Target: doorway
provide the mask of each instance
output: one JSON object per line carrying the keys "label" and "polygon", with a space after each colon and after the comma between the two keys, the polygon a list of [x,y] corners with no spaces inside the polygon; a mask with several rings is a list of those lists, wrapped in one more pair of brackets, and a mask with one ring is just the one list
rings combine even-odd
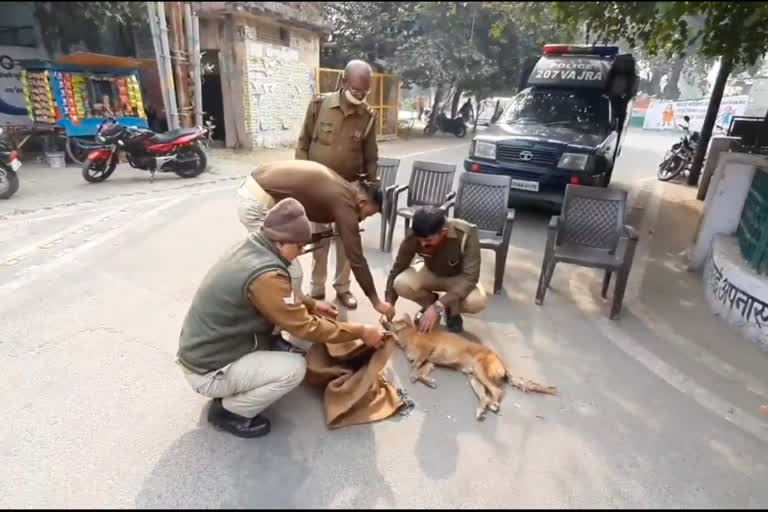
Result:
{"label": "doorway", "polygon": [[224,111],[219,63],[219,50],[201,50],[202,57],[201,61],[202,71],[202,99],[204,115],[204,122],[211,118],[215,126],[212,136],[212,140],[220,142],[223,146],[225,139],[225,132]]}

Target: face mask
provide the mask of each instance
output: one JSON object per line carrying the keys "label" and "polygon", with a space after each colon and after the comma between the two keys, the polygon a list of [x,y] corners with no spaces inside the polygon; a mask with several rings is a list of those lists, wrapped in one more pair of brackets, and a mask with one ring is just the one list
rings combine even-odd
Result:
{"label": "face mask", "polygon": [[363,101],[356,98],[352,95],[350,91],[345,89],[344,94],[345,92],[345,97],[348,101],[354,105],[360,105]]}

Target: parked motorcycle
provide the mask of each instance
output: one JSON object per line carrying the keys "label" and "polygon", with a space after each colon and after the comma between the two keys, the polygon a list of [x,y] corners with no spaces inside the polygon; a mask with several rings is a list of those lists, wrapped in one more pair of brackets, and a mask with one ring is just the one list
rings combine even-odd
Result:
{"label": "parked motorcycle", "polygon": [[460,138],[466,136],[466,127],[462,117],[453,118],[449,118],[441,111],[433,122],[428,122],[427,126],[424,129],[424,134],[431,135],[439,131],[447,133],[451,133]]}
{"label": "parked motorcycle", "polygon": [[657,171],[657,178],[661,181],[670,181],[689,168],[693,160],[699,140],[699,133],[695,131],[691,133],[687,125],[680,125],[683,130],[683,135],[679,142],[675,143],[667,152]]}
{"label": "parked motorcycle", "polygon": [[18,157],[17,151],[13,150],[7,139],[7,135],[4,133],[4,129],[0,126],[0,199],[7,199],[14,195],[19,187],[19,181],[17,172],[22,165]]}
{"label": "parked motorcycle", "polygon": [[95,183],[104,181],[115,171],[121,151],[132,168],[150,171],[152,180],[156,172],[172,172],[183,178],[196,177],[207,168],[207,156],[202,147],[208,132],[207,128],[200,127],[179,129],[160,134],[148,129],[118,124],[114,116],[110,116],[99,126],[96,140],[102,147],[90,151],[82,167],[82,176],[87,182]]}

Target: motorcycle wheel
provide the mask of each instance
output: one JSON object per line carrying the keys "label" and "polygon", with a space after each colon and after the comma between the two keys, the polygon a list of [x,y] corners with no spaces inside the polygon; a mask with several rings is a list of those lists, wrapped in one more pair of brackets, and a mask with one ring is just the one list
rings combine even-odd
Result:
{"label": "motorcycle wheel", "polygon": [[433,135],[436,131],[436,127],[433,125],[426,125],[424,129],[424,134],[427,135]]}
{"label": "motorcycle wheel", "polygon": [[457,137],[462,138],[466,135],[466,126],[462,123],[457,129],[455,133],[453,134]]}
{"label": "motorcycle wheel", "polygon": [[682,172],[685,167],[685,160],[678,155],[673,155],[669,158],[664,160],[659,166],[657,173],[657,178],[661,181],[667,182],[675,178]]}
{"label": "motorcycle wheel", "polygon": [[180,151],[180,158],[191,161],[192,159],[196,160],[194,166],[187,168],[174,171],[174,173],[183,178],[191,178],[200,175],[207,167],[207,157],[205,151],[198,144],[184,149]]}
{"label": "motorcycle wheel", "polygon": [[19,181],[17,173],[12,170],[0,168],[0,199],[7,199],[15,194],[19,187]]}
{"label": "motorcycle wheel", "polygon": [[116,168],[117,162],[117,158],[115,154],[108,163],[105,161],[95,162],[88,157],[83,164],[82,173],[83,178],[90,183],[99,183],[109,178]]}

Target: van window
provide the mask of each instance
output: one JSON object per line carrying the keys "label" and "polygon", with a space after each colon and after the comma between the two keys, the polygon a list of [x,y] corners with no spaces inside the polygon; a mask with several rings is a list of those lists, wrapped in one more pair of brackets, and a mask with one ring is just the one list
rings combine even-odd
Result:
{"label": "van window", "polygon": [[547,89],[529,88],[517,94],[504,114],[503,119],[507,124],[528,123],[541,124],[547,126],[563,126],[584,131],[605,130],[610,130],[610,100],[603,94],[591,91],[562,89]]}

